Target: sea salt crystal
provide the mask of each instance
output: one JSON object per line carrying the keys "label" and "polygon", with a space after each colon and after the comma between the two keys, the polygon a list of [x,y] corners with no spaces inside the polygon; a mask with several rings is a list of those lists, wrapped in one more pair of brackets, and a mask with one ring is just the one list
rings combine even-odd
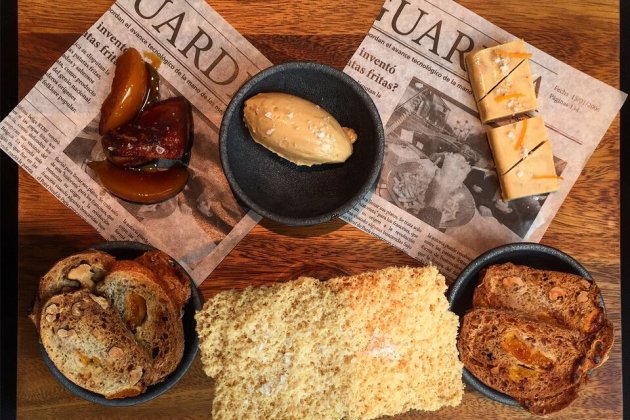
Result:
{"label": "sea salt crystal", "polygon": [[524,145],[521,150],[521,158],[525,158],[529,155],[529,151]]}
{"label": "sea salt crystal", "polygon": [[276,129],[272,128],[266,131],[266,135],[271,135],[275,130]]}
{"label": "sea salt crystal", "polygon": [[166,150],[162,147],[158,145],[155,148],[156,152],[161,155],[165,153]]}
{"label": "sea salt crystal", "polygon": [[259,388],[259,392],[264,395],[266,396],[270,396],[272,392],[272,386],[269,381],[260,386]]}
{"label": "sea salt crystal", "polygon": [[267,118],[271,119],[272,117],[272,112],[268,112],[270,111],[267,112],[263,115]]}
{"label": "sea salt crystal", "polygon": [[380,357],[384,358],[393,359],[400,355],[397,350],[397,347],[391,344],[388,344],[379,348],[375,348],[368,351],[368,355],[375,357]]}

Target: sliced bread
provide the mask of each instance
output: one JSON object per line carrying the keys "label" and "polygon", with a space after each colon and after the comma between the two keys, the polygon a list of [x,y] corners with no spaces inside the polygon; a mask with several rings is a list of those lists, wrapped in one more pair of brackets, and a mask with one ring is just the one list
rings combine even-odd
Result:
{"label": "sliced bread", "polygon": [[134,260],[151,270],[155,275],[158,282],[167,292],[177,307],[183,308],[191,295],[190,282],[187,275],[173,259],[162,251],[156,250],[147,252]]}
{"label": "sliced bread", "polygon": [[41,309],[40,334],[42,343],[50,359],[61,373],[77,385],[111,399],[128,397],[140,394],[145,388],[145,378],[152,375],[151,369],[152,361],[147,351],[137,343],[130,331],[126,328],[119,315],[105,298],[93,295],[86,288],[78,291],[52,296]]}
{"label": "sliced bread", "polygon": [[213,419],[267,418],[284,419],[292,418],[327,419],[332,418],[367,419],[404,412],[412,409],[431,410],[458,405],[463,395],[462,368],[455,346],[458,318],[448,311],[444,279],[434,268],[392,268],[350,277],[340,277],[323,282],[310,277],[266,287],[223,292],[208,301],[196,316],[202,362],[206,373],[215,378],[215,398],[213,404]]}
{"label": "sliced bread", "polygon": [[606,361],[614,343],[614,332],[612,323],[606,319],[605,309],[600,304],[599,289],[595,283],[577,275],[559,272],[533,269],[534,268],[507,263],[488,267],[482,275],[473,297],[473,306],[510,310],[518,312],[529,317],[579,331],[583,334],[583,340],[587,348],[585,369],[594,369],[600,366]]}
{"label": "sliced bread", "polygon": [[470,310],[463,318],[458,343],[461,358],[466,367],[474,376],[487,385],[516,399],[525,407],[539,415],[563,408],[576,398],[579,385],[586,380],[585,357],[587,349],[582,332],[535,320],[516,312],[484,308]]}
{"label": "sliced bread", "polygon": [[599,288],[593,283],[578,275],[552,271],[542,270],[507,263],[488,267],[482,275],[481,280],[474,293],[473,302],[473,307],[485,307],[515,310],[529,315],[538,319],[576,329],[588,334],[599,331],[606,323],[605,312],[599,301]]}
{"label": "sliced bread", "polygon": [[40,307],[55,295],[84,288],[92,292],[96,283],[100,281],[115,261],[114,257],[104,252],[93,250],[89,250],[68,257],[59,261],[40,279],[39,284],[38,291],[30,318],[37,326],[40,315]]}
{"label": "sliced bread", "polygon": [[147,377],[145,384],[149,385],[160,382],[177,367],[182,357],[184,348],[184,338],[180,307],[176,306],[170,297],[160,284],[152,271],[135,261],[117,261],[112,265],[111,270],[102,281],[97,284],[96,292],[108,298],[119,313],[138,342],[146,349],[153,359],[153,366],[152,375]]}

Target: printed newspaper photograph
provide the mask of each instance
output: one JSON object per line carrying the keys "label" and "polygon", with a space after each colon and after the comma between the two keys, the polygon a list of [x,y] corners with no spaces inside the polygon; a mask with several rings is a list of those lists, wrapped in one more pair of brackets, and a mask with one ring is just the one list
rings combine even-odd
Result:
{"label": "printed newspaper photograph", "polygon": [[[479,230],[477,224],[498,234],[507,229],[524,239],[548,195],[531,196],[524,199],[506,202],[501,197],[501,190],[484,129],[480,124],[477,112],[462,104],[417,78],[413,77],[385,126],[386,146],[384,164],[377,190],[379,196],[449,236],[462,240]],[[556,158],[556,170],[560,175],[566,163]],[[444,203],[438,200],[444,196]]]}

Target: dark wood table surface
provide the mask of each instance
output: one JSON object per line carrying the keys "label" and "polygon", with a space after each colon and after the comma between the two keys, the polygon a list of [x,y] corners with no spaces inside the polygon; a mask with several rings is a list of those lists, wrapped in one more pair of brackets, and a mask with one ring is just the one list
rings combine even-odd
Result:
{"label": "dark wood table surface", "polygon": [[[103,240],[94,229],[56,199],[21,169],[19,175],[19,295],[17,413],[20,418],[208,418],[211,414],[214,382],[203,374],[198,357],[183,379],[174,388],[151,402],[128,408],[108,408],[92,404],[73,395],[52,377],[38,353],[36,331],[27,317],[39,277],[58,259]],[[616,119],[590,160],[549,229],[542,242],[562,249],[581,261],[597,280],[603,292],[610,317],[616,327],[616,343],[608,363],[595,373],[579,399],[557,418],[620,418],[622,414],[619,226],[619,123]],[[392,265],[420,264],[391,246],[340,221],[309,228],[288,228],[264,220],[228,256],[202,285],[201,290],[206,299],[223,289],[290,279],[306,274],[325,278],[342,273],[353,274]],[[274,63],[298,59],[319,61],[342,69],[365,35],[382,6],[380,0],[335,1],[215,0],[210,3],[218,12]],[[563,61],[613,86],[619,86],[619,2],[615,0],[487,0],[483,1],[465,0],[460,3],[515,35]],[[19,96],[23,97],[62,53],[107,10],[111,3],[107,0],[79,2],[75,0],[20,0],[19,6]],[[461,406],[432,413],[407,413],[399,418],[429,417],[469,419],[527,417],[526,411],[495,403],[468,389]]]}

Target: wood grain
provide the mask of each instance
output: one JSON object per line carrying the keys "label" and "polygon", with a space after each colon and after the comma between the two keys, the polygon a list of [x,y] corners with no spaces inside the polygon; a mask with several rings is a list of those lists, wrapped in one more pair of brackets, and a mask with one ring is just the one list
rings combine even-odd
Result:
{"label": "wood grain", "polygon": [[[27,318],[38,278],[58,259],[103,240],[90,226],[59,202],[24,171],[20,171],[19,202],[19,309],[18,414],[20,418],[209,418],[214,384],[203,374],[198,358],[180,383],[161,397],[140,406],[121,409],[107,408],[90,404],[69,393],[48,372],[38,352],[36,331]],[[609,362],[595,374],[579,399],[557,418],[620,418],[622,414],[621,387],[619,227],[619,125],[616,120],[593,155],[543,239],[543,243],[561,248],[581,261],[597,280],[602,288],[609,313],[616,327],[616,343]],[[419,264],[402,252],[340,221],[309,228],[288,228],[263,220],[230,254],[201,287],[205,299],[226,288],[288,280],[304,274],[325,278],[343,273],[352,274],[389,265]],[[288,2],[279,0],[263,1],[215,0],[211,5],[273,62],[301,59],[319,61],[341,69],[353,53],[382,5],[379,1],[338,2],[333,0]],[[559,59],[613,86],[619,86],[619,2],[612,0],[593,0],[577,2],[573,0],[487,0],[483,2],[465,0],[461,4]],[[51,14],[51,2],[44,0],[21,0],[19,4],[19,29],[20,97],[24,96],[48,68],[111,5],[109,0],[82,2],[58,0]],[[407,419],[430,417],[443,418],[476,419],[480,417],[517,418],[529,417],[524,411],[495,403],[469,390],[461,406],[425,415],[412,412],[399,417]]]}

